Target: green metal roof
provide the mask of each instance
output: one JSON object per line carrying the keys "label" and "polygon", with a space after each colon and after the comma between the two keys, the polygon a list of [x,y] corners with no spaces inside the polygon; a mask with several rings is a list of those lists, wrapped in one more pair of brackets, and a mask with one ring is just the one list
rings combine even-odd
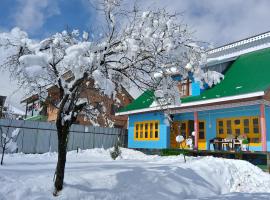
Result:
{"label": "green metal roof", "polygon": [[[266,49],[254,52],[240,56],[234,63],[230,66],[225,74],[225,78],[218,84],[202,92],[202,94],[198,96],[192,96],[181,99],[182,104],[197,101],[219,98],[238,95],[251,93],[261,91],[267,90],[270,86],[270,49]],[[150,107],[154,100],[154,92],[150,90],[145,92],[131,103],[119,111],[120,112],[132,111],[133,110],[148,108]]]}
{"label": "green metal roof", "polygon": [[196,101],[212,99],[238,95],[251,93],[261,91],[267,90],[270,86],[270,49],[265,49],[240,56],[229,68],[225,74],[225,78],[218,84],[211,88],[204,91],[201,95],[197,96],[192,96],[180,99],[182,103],[186,103]]}
{"label": "green metal roof", "polygon": [[34,115],[36,116],[32,116],[25,119],[25,120],[30,121],[47,121],[47,117],[42,115]]}
{"label": "green metal roof", "polygon": [[133,103],[131,103],[125,107],[120,110],[119,112],[124,112],[133,110],[142,109],[150,107],[150,106],[153,102],[155,97],[154,95],[154,91],[150,90],[148,90],[146,91],[136,99],[131,102]]}

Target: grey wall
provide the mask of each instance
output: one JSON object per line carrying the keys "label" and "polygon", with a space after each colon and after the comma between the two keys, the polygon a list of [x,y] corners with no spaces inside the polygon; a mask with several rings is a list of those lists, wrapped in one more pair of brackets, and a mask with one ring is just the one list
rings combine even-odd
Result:
{"label": "grey wall", "polygon": [[[26,121],[21,120],[1,119],[0,122],[0,126],[4,132],[6,132],[9,136],[15,128],[20,128],[19,134],[17,138],[18,152],[29,153],[39,153],[52,152],[57,151],[57,135],[56,128],[55,124],[46,122]],[[118,136],[123,147],[127,147],[127,132],[125,129],[113,128],[107,128],[90,126],[78,125],[72,125],[69,137],[68,150],[75,150],[78,148],[83,149],[100,148],[104,148],[106,149],[112,147],[117,141]]]}

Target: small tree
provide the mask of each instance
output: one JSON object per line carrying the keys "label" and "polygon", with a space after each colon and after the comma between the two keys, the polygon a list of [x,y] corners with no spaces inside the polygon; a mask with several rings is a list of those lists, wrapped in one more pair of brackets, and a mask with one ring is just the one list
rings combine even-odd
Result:
{"label": "small tree", "polygon": [[120,139],[118,136],[116,144],[114,146],[112,151],[110,151],[111,158],[114,160],[118,157],[122,155],[120,154],[122,153],[120,149],[121,144]]}
{"label": "small tree", "polygon": [[2,152],[1,161],[1,165],[3,165],[4,157],[6,151],[9,150],[10,152],[14,152],[17,148],[17,144],[16,142],[18,135],[20,131],[20,129],[16,129],[11,133],[11,137],[10,135],[9,137],[7,133],[3,131],[2,127],[0,127],[0,135],[1,133],[0,142]]}

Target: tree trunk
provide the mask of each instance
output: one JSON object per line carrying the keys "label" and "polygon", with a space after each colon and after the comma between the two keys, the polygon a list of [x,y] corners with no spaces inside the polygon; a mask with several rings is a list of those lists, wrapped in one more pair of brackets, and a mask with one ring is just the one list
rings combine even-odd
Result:
{"label": "tree trunk", "polygon": [[58,160],[55,175],[56,176],[54,186],[55,184],[55,188],[54,195],[56,196],[58,192],[62,190],[63,186],[64,179],[65,167],[67,151],[67,147],[69,130],[70,126],[66,125],[65,126],[57,127],[58,141]]}
{"label": "tree trunk", "polygon": [[1,161],[1,165],[3,165],[4,154],[5,152],[5,148],[2,148],[2,152]]}

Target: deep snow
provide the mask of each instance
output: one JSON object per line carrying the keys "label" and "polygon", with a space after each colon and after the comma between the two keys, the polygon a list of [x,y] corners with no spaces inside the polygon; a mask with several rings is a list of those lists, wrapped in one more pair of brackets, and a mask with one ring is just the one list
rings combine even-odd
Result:
{"label": "deep snow", "polygon": [[38,200],[53,199],[78,200],[76,199],[90,200],[94,199],[117,200],[130,200],[137,199],[144,200],[199,199],[263,199],[270,199],[270,175],[262,171],[258,168],[245,161],[220,159],[222,158],[205,157],[195,158],[189,157],[185,164],[182,156],[158,157],[160,156],[147,156],[140,152],[127,149],[122,149],[122,158],[114,161],[110,157],[109,150],[99,149],[93,149],[78,152],[78,154],[74,151],[68,153],[66,168],[65,181],[64,189],[57,198],[52,197],[53,187],[53,176],[57,158],[57,153],[35,154],[14,154],[6,155],[5,160],[5,165],[0,168],[0,200],[23,200],[34,199]]}

